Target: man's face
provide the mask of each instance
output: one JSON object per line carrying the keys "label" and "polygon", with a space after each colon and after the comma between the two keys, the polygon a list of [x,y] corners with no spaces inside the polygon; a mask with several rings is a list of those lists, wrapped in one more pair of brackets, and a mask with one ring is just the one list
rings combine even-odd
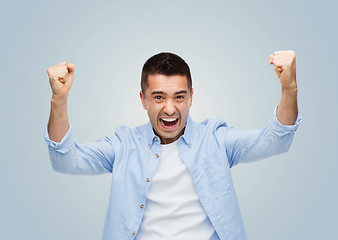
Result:
{"label": "man's face", "polygon": [[147,112],[153,128],[158,136],[160,137],[162,144],[167,144],[175,141],[183,134],[189,112],[192,102],[193,88],[191,92],[188,88],[187,80],[186,76],[177,75],[169,76],[157,74],[148,76],[148,86],[145,91],[144,95],[141,90],[140,95],[143,107]]}

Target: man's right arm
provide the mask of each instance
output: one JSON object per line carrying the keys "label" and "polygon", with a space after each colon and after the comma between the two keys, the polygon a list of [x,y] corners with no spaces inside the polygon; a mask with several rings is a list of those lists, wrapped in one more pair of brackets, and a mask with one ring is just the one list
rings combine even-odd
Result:
{"label": "man's right arm", "polygon": [[48,131],[50,139],[56,142],[60,142],[61,140],[66,134],[69,128],[69,123],[67,109],[67,101],[68,95],[74,79],[75,64],[67,64],[66,61],[58,64],[47,69],[50,84],[53,94],[51,100],[51,110],[48,125]]}
{"label": "man's right arm", "polygon": [[111,172],[115,156],[115,151],[120,147],[119,140],[116,136],[110,138],[106,137],[98,140],[96,142],[85,144],[76,144],[73,139],[72,132],[68,119],[67,106],[67,98],[74,79],[74,75],[75,65],[63,62],[47,69],[50,85],[52,90],[51,109],[49,120],[45,135],[45,140],[48,145],[50,158],[53,169],[58,172],[73,174],[97,174]]}

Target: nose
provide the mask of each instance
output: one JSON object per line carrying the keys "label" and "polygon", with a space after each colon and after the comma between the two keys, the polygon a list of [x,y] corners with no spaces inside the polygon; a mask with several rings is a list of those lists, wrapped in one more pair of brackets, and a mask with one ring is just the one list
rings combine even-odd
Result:
{"label": "nose", "polygon": [[169,100],[165,102],[163,111],[165,111],[163,112],[170,116],[175,114],[176,112],[176,108],[174,103],[170,100]]}

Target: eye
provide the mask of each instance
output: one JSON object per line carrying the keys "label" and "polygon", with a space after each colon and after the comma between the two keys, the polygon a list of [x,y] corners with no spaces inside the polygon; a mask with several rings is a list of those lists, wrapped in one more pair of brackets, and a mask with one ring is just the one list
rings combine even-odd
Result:
{"label": "eye", "polygon": [[162,98],[162,96],[155,96],[154,98],[157,100],[161,100]]}
{"label": "eye", "polygon": [[183,100],[184,98],[184,96],[180,95],[179,94],[176,98],[180,100]]}

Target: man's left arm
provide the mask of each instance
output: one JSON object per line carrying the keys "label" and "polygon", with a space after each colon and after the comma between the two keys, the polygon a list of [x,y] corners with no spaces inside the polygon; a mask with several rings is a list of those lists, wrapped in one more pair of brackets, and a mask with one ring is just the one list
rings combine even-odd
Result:
{"label": "man's left arm", "polygon": [[286,152],[289,148],[293,139],[294,134],[301,120],[301,116],[298,114],[297,99],[296,66],[295,60],[296,54],[292,51],[279,51],[269,56],[269,62],[274,65],[276,73],[281,83],[282,93],[281,100],[275,111],[273,119],[262,129],[252,130],[238,130],[231,127],[221,128],[223,127],[218,128],[218,134],[225,137],[224,141],[230,167],[234,166],[239,163],[250,162],[269,157]]}
{"label": "man's left arm", "polygon": [[269,62],[274,65],[274,68],[278,78],[280,79],[282,93],[280,102],[278,106],[277,113],[277,117],[280,123],[284,125],[293,125],[297,118],[298,113],[297,98],[297,93],[296,70],[296,55],[294,51],[291,50],[287,51],[277,51],[273,54],[269,56]]}

